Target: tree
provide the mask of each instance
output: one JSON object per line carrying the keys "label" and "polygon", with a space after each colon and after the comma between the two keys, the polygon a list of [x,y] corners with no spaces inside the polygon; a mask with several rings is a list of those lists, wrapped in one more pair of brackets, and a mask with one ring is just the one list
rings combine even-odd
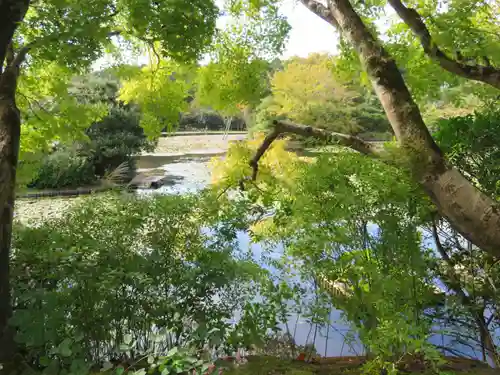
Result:
{"label": "tree", "polygon": [[299,58],[293,58],[286,62],[284,69],[275,73],[271,80],[271,88],[272,96],[262,103],[260,108],[263,113],[257,113],[258,121],[257,126],[263,127],[264,123],[268,123],[269,117],[283,116],[293,121],[349,134],[372,133],[383,133],[388,131],[390,127],[379,103],[373,101],[372,93],[360,86],[355,86],[342,81],[336,74],[335,58],[327,55],[315,54],[305,59]]}
{"label": "tree", "polygon": [[[436,206],[442,216],[446,218],[457,231],[483,250],[498,258],[500,253],[500,211],[496,202],[479,190],[446,159],[429,132],[422,118],[421,113],[410,92],[394,59],[376,36],[374,26],[366,22],[369,11],[376,12],[378,2],[370,3],[365,6],[358,5],[356,10],[349,0],[329,0],[326,6],[318,1],[300,0],[308,9],[337,28],[343,40],[349,43],[357,53],[362,64],[385,111],[399,143],[401,155],[415,178],[421,185]],[[255,176],[259,159],[272,142],[280,133],[289,131],[312,136],[324,136],[324,132],[316,131],[309,127],[297,126],[277,121],[275,129],[269,134],[252,161]],[[343,144],[373,157],[379,157],[380,153],[372,147],[358,139],[338,134],[328,134],[326,138],[337,140]],[[495,86],[494,77],[500,73],[498,69],[491,67],[480,72],[468,64],[463,67],[462,76],[469,79],[475,79]],[[460,4],[449,4],[450,8],[463,18],[471,14],[470,10],[487,8],[483,1],[471,7],[464,7],[465,11],[458,13]],[[475,42],[466,37],[471,34],[457,32],[458,36],[468,41],[467,45],[471,45]],[[468,28],[478,34],[480,28],[468,24]],[[466,2],[457,2],[464,6]],[[495,23],[494,19],[486,23]],[[409,20],[403,18],[408,25]]]}
{"label": "tree", "polygon": [[271,69],[271,61],[283,51],[284,41],[289,30],[289,26],[285,19],[279,12],[276,2],[271,1],[268,6],[257,12],[252,12],[252,17],[248,20],[241,21],[238,15],[241,11],[241,1],[236,1],[229,7],[228,12],[233,15],[233,19],[225,29],[219,32],[211,52],[211,61],[205,66],[199,68],[195,101],[199,106],[211,108],[226,116],[233,116],[246,109],[247,112],[256,107],[269,92],[269,73]]}
{"label": "tree", "polygon": [[[21,64],[25,63],[24,76],[36,78],[47,66],[54,65],[75,72],[89,67],[104,51],[106,47],[112,46],[112,38],[117,36],[130,41],[140,41],[151,45],[158,41],[162,54],[183,60],[196,59],[210,42],[214,30],[218,9],[212,0],[189,2],[177,0],[167,2],[126,0],[112,1],[108,0],[56,1],[4,0],[0,4],[0,286],[0,361],[11,359],[15,347],[7,323],[11,314],[9,276],[9,261],[15,186],[21,131],[21,114],[16,102],[18,85],[22,79]],[[39,88],[43,89],[49,82],[38,82]]]}
{"label": "tree", "polygon": [[140,125],[140,111],[135,104],[128,105],[118,100],[118,94],[121,84],[116,73],[103,71],[74,79],[71,88],[71,94],[77,97],[81,102],[94,102],[106,104],[108,108],[108,114],[99,121],[91,124],[85,132],[90,142],[82,142],[80,153],[86,154],[94,167],[97,176],[102,177],[108,172],[112,171],[123,163],[128,163],[128,174],[124,178],[131,178],[134,172],[134,164],[132,156],[144,150],[151,151],[154,147],[154,143],[148,140],[144,130]]}

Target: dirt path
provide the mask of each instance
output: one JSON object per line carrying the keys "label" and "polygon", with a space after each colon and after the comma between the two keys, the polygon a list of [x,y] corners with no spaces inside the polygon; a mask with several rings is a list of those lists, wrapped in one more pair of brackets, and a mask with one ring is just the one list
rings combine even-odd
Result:
{"label": "dirt path", "polygon": [[231,142],[242,140],[246,138],[246,134],[229,134],[225,136],[222,134],[211,134],[207,135],[193,135],[173,136],[163,137],[159,139],[157,149],[151,154],[166,154],[189,153],[194,151],[198,153],[224,152],[228,149]]}

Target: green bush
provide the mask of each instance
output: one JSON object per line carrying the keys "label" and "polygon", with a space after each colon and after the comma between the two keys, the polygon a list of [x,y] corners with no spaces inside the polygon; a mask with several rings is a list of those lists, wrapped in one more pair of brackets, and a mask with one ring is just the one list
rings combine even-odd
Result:
{"label": "green bush", "polygon": [[137,109],[127,106],[117,104],[110,107],[109,114],[103,120],[90,126],[86,132],[91,142],[81,151],[88,155],[95,168],[97,175],[101,177],[117,168],[121,164],[126,162],[129,166],[129,171],[128,180],[133,177],[135,166],[133,156],[143,151],[154,151],[155,143],[148,140],[140,124],[140,114]]}
{"label": "green bush", "polygon": [[204,347],[210,338],[215,342],[222,339],[236,310],[254,295],[247,281],[260,269],[251,262],[235,258],[233,242],[234,233],[216,233],[215,242],[203,229],[204,221],[197,197],[159,197],[147,199],[128,196],[107,195],[87,199],[62,218],[46,221],[33,227],[16,227],[13,243],[12,280],[14,295],[14,315],[12,321],[17,330],[17,340],[25,351],[27,363],[34,367],[81,365],[110,360],[138,359],[146,352],[165,352],[176,346]]}
{"label": "green bush", "polygon": [[33,188],[44,189],[71,187],[77,187],[91,184],[95,182],[96,178],[94,166],[85,156],[81,156],[75,149],[61,149],[46,157],[42,162],[35,177],[28,186]]}

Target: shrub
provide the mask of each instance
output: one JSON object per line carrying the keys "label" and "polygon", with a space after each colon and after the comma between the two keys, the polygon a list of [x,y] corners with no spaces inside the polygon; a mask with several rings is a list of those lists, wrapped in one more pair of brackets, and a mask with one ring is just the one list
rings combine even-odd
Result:
{"label": "shrub", "polygon": [[143,353],[153,349],[155,353],[168,351],[171,347],[193,345],[200,348],[207,343],[207,337],[217,336],[221,339],[235,310],[253,295],[247,282],[256,269],[252,262],[237,259],[233,253],[232,234],[217,233],[216,242],[204,232],[197,197],[159,197],[146,199],[124,196],[107,195],[87,199],[62,218],[46,221],[34,227],[20,227],[15,231],[12,273],[15,312],[12,321],[17,330],[17,340],[25,349],[28,363],[35,367],[44,367],[55,361],[60,365],[71,363],[94,363],[99,361],[135,359]]}
{"label": "shrub", "polygon": [[47,156],[42,162],[36,176],[28,186],[40,189],[44,189],[68,187],[75,187],[92,184],[96,181],[95,169],[93,165],[86,157],[79,155],[75,149],[61,149]]}
{"label": "shrub", "polygon": [[118,99],[119,90],[121,85],[120,78],[112,71],[103,71],[84,76],[75,78],[70,92],[73,96],[83,103],[101,103],[108,106],[108,114],[101,120],[88,126],[86,133],[91,142],[84,145],[80,151],[89,158],[94,165],[96,174],[101,177],[123,164],[129,164],[129,174],[125,179],[132,179],[135,166],[132,156],[144,151],[150,151],[154,149],[155,143],[148,140],[140,123],[141,113],[135,104],[125,104]]}
{"label": "shrub", "polygon": [[153,151],[155,144],[147,139],[143,129],[140,125],[140,113],[135,109],[129,106],[116,105],[110,107],[109,114],[101,121],[90,126],[86,132],[91,141],[83,151],[89,155],[90,160],[94,166],[97,175],[101,177],[115,169],[122,163],[128,163],[130,172],[128,179],[133,177],[135,166],[133,156],[143,151]]}

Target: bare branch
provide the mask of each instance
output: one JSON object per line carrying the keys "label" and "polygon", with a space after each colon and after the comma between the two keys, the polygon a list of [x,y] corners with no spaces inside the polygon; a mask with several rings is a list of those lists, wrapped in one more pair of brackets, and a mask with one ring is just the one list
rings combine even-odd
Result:
{"label": "bare branch", "polygon": [[419,39],[422,46],[425,52],[429,57],[440,65],[444,69],[450,72],[465,78],[486,83],[500,90],[500,70],[494,67],[487,65],[473,64],[469,64],[453,59],[446,55],[436,44],[432,38],[429,31],[422,18],[416,10],[405,6],[401,0],[388,0],[391,6]]}
{"label": "bare branch", "polygon": [[325,140],[330,143],[337,144],[347,147],[366,155],[377,157],[378,155],[373,145],[357,137],[345,134],[333,132],[327,130],[299,124],[294,123],[287,121],[280,121],[276,120],[273,122],[274,128],[265,138],[263,142],[258,149],[255,155],[250,162],[250,165],[253,169],[252,180],[256,180],[258,169],[258,163],[260,159],[275,140],[282,134],[293,134]]}
{"label": "bare branch", "polygon": [[305,125],[298,124],[287,121],[274,121],[275,128],[281,133],[290,133],[300,135],[306,137],[311,137],[324,140],[329,142],[338,144],[352,149],[366,155],[377,156],[377,153],[373,145],[355,136],[330,131],[323,129]]}
{"label": "bare branch", "polygon": [[254,181],[255,181],[257,176],[258,170],[258,163],[260,159],[266,151],[271,145],[274,140],[280,135],[280,132],[276,127],[273,131],[266,136],[263,142],[258,149],[254,157],[250,162],[250,166],[253,168],[252,179]]}

